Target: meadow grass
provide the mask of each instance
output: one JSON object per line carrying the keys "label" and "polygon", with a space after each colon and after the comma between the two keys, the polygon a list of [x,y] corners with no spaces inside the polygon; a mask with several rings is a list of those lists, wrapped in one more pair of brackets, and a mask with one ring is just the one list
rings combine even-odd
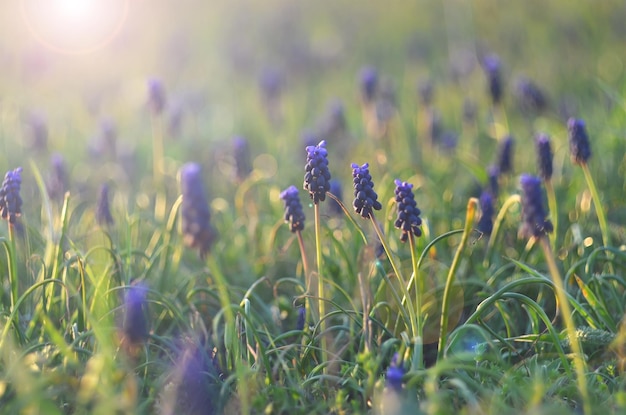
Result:
{"label": "meadow grass", "polygon": [[[21,166],[21,210],[15,224],[3,219],[0,230],[0,414],[503,414],[619,413],[626,412],[626,277],[625,210],[626,132],[624,6],[616,0],[595,5],[532,1],[503,7],[498,1],[426,1],[356,4],[346,1],[293,4],[284,0],[205,3],[183,0],[175,11],[164,1],[131,9],[125,28],[109,46],[89,56],[63,55],[39,45],[10,17],[18,6],[0,6],[0,56],[8,69],[0,81],[0,167],[6,172]],[[519,175],[538,174],[535,136],[545,133],[552,146],[553,175],[542,183],[547,219],[555,225],[553,234],[528,232]],[[341,185],[316,204],[303,187],[307,150],[325,139],[331,176]],[[367,164],[381,208],[361,216],[353,209],[352,165]],[[397,228],[396,178],[411,185],[421,215],[419,231]],[[585,119],[593,155],[580,166],[570,160],[567,119]],[[303,228],[286,225],[282,191],[292,185],[298,189],[305,218]],[[510,171],[500,171],[490,185],[490,166],[502,165],[498,149],[509,134],[515,139]],[[490,231],[479,230],[481,192],[489,191],[495,212]],[[548,97],[544,105],[516,87],[516,76],[531,77]],[[497,79],[482,66],[487,55],[500,57]],[[0,190],[0,212],[7,208],[12,188],[5,183]],[[487,81],[499,83],[503,96],[495,99]]]}

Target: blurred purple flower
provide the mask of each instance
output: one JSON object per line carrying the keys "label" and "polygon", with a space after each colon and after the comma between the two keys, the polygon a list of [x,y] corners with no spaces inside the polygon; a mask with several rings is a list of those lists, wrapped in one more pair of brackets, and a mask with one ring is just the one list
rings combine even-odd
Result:
{"label": "blurred purple flower", "polygon": [[368,103],[373,102],[375,98],[378,91],[378,73],[375,67],[369,66],[365,66],[360,70],[359,75],[359,84],[361,93],[361,97],[363,102]]}
{"label": "blurred purple flower", "polygon": [[480,218],[477,224],[476,229],[487,236],[491,235],[493,228],[493,217],[495,213],[493,197],[489,191],[483,191],[480,196],[479,203],[480,201],[480,208],[482,213]]}
{"label": "blurred purple flower", "polygon": [[499,174],[512,173],[513,169],[513,149],[515,141],[512,136],[509,135],[502,140],[499,145],[497,163]]}
{"label": "blurred purple flower", "polygon": [[55,200],[62,200],[69,187],[69,183],[67,169],[64,158],[61,154],[55,153],[51,157],[50,161],[51,163],[51,168],[46,185],[49,198]]}
{"label": "blurred purple flower", "polygon": [[147,81],[148,91],[148,103],[149,107],[153,114],[157,115],[161,114],[164,110],[166,105],[166,97],[165,88],[161,80],[156,78],[152,78]]}
{"label": "blurred purple flower", "polygon": [[0,213],[3,219],[7,220],[11,225],[15,224],[17,219],[21,214],[22,200],[20,194],[22,179],[21,177],[22,167],[17,168],[6,173],[0,189]]}
{"label": "blurred purple flower", "polygon": [[551,222],[546,219],[547,215],[544,207],[543,194],[541,186],[541,179],[527,174],[523,174],[520,180],[522,191],[522,212],[523,222],[521,232],[525,237],[540,237],[553,231],[553,226]]}
{"label": "blurred purple flower", "polygon": [[237,180],[242,181],[246,179],[252,171],[251,157],[250,152],[249,142],[246,138],[239,136],[234,137],[232,142],[233,150],[233,156],[235,163]]}
{"label": "blurred purple flower", "polygon": [[539,175],[545,182],[551,179],[553,172],[553,155],[551,147],[550,138],[545,134],[541,133],[536,136],[536,144],[537,160]]}
{"label": "blurred purple flower", "polygon": [[283,201],[285,206],[284,221],[289,223],[291,232],[295,233],[295,232],[304,230],[305,221],[305,217],[299,197],[297,188],[292,185],[280,193],[280,197]]}
{"label": "blurred purple flower", "polygon": [[124,313],[122,326],[122,330],[125,339],[134,345],[140,344],[146,340],[149,334],[148,323],[146,316],[146,310],[147,304],[146,300],[147,292],[147,287],[140,283],[139,284],[131,285],[126,291],[123,306]]}
{"label": "blurred purple flower", "polygon": [[569,139],[570,152],[572,161],[576,164],[582,164],[587,163],[592,154],[585,123],[582,119],[570,118],[567,123]]}
{"label": "blurred purple flower", "polygon": [[183,239],[185,244],[190,247],[197,249],[201,258],[204,258],[209,251],[212,244],[215,238],[215,231],[210,222],[210,213],[208,201],[201,174],[201,166],[196,163],[187,163],[181,168],[180,181],[182,196],[182,203],[181,210]]}
{"label": "blurred purple flower", "polygon": [[484,57],[482,64],[487,79],[489,92],[493,105],[498,104],[501,102],[503,94],[503,87],[501,69],[501,63],[499,57],[495,53]]}
{"label": "blurred purple flower", "polygon": [[111,226],[114,222],[110,209],[109,194],[109,184],[103,184],[100,188],[96,205],[96,219],[99,225],[104,226]]}

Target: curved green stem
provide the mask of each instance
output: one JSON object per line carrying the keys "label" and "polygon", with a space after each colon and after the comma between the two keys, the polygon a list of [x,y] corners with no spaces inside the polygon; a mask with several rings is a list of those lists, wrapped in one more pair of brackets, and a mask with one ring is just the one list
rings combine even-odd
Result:
{"label": "curved green stem", "polygon": [[545,185],[549,208],[550,213],[550,217],[553,225],[553,231],[550,235],[550,239],[552,247],[552,249],[556,249],[556,239],[558,235],[558,215],[557,202],[554,187],[551,180],[545,180]]}
{"label": "curved green stem", "polygon": [[[394,272],[400,283],[402,293],[406,299],[408,306],[408,314],[409,324],[406,325],[411,329],[410,337],[413,338],[418,334],[417,325],[417,320],[416,311],[413,305],[413,302],[410,296],[407,286],[403,277],[393,258],[391,251],[377,222],[375,219],[373,214],[370,214],[370,218],[379,240],[383,247]],[[398,305],[403,311],[402,302]]]}
{"label": "curved green stem", "polygon": [[582,169],[589,189],[591,193],[603,240],[603,244],[608,247],[611,244],[609,230],[606,218],[595,183],[592,176],[587,163],[581,163],[580,165]]}
{"label": "curved green stem", "polygon": [[450,307],[450,299],[453,285],[462,254],[472,231],[478,205],[478,199],[474,198],[470,198],[467,205],[465,225],[460,244],[455,253],[447,278],[442,301],[442,308],[440,324],[440,331],[438,349],[438,355],[437,360],[440,361],[444,358],[445,347],[447,339],[448,325],[448,315]]}
{"label": "curved green stem", "polygon": [[412,361],[413,369],[421,369],[424,367],[423,352],[423,327],[424,323],[422,313],[422,300],[424,287],[423,280],[419,277],[418,270],[418,258],[415,244],[414,235],[411,231],[408,236],[411,253],[411,255],[413,274],[412,278],[415,282],[416,312],[416,326],[417,332],[414,341],[415,352]]}
{"label": "curved green stem", "polygon": [[579,391],[583,402],[583,414],[588,415],[592,413],[588,395],[586,379],[585,380],[586,366],[582,349],[576,334],[576,327],[572,316],[572,312],[562,278],[553,255],[550,245],[546,237],[539,237],[539,241],[544,252],[545,258],[553,281],[559,308],[565,324],[570,346],[574,354],[574,365],[577,377]]}
{"label": "curved green stem", "polygon": [[319,204],[315,202],[314,207],[315,233],[316,243],[317,281],[318,279],[318,291],[317,295],[318,301],[318,309],[320,322],[321,340],[321,358],[323,363],[327,362],[328,355],[326,333],[326,322],[325,318],[326,314],[325,307],[325,288],[321,270],[322,268],[321,228]]}

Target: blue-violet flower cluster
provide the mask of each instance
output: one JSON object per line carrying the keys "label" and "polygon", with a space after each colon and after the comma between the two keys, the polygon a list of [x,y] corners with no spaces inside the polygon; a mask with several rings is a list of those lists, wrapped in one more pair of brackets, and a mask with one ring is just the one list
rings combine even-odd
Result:
{"label": "blue-violet flower cluster", "polygon": [[400,240],[405,243],[408,240],[409,234],[419,237],[422,233],[420,227],[422,223],[420,216],[421,212],[414,199],[414,195],[412,189],[414,185],[397,179],[395,181],[396,186],[395,191],[395,200],[397,204],[397,218],[394,224],[396,228],[400,229],[402,233]]}
{"label": "blue-violet flower cluster", "polygon": [[369,164],[366,163],[361,166],[353,163],[352,166],[353,172],[354,194],[355,200],[354,198],[353,206],[356,212],[366,219],[370,218],[373,210],[380,210],[382,207],[381,203],[377,200],[378,197],[376,193],[373,189],[374,185],[372,178],[369,172]]}
{"label": "blue-violet flower cluster", "polygon": [[308,191],[314,204],[318,203],[325,200],[326,194],[330,189],[330,183],[331,175],[328,166],[328,152],[326,148],[326,143],[323,139],[317,146],[306,146],[307,158],[305,168],[304,184],[303,185],[304,189]]}

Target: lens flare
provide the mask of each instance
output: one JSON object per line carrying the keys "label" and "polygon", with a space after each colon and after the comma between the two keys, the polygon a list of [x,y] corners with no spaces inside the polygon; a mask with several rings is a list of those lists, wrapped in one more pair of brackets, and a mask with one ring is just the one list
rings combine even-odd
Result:
{"label": "lens flare", "polygon": [[93,52],[107,45],[118,34],[126,19],[128,12],[128,0],[21,0],[21,7],[22,17],[31,34],[41,43],[50,49],[63,53],[76,54]]}

